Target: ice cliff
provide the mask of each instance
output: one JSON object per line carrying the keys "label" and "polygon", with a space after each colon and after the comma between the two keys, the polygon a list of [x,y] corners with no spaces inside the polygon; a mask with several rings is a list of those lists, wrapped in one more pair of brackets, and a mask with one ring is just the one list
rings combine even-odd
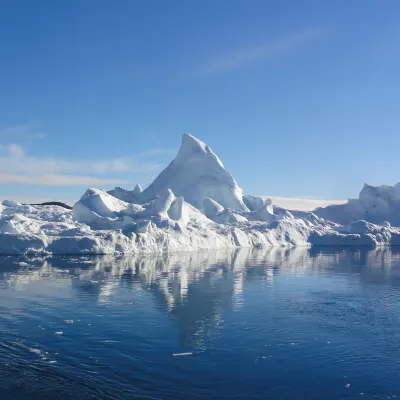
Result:
{"label": "ice cliff", "polygon": [[377,187],[365,186],[358,199],[341,206],[332,206],[311,212],[290,211],[274,206],[271,200],[243,193],[231,174],[225,169],[221,161],[206,144],[190,135],[184,134],[178,155],[144,192],[138,184],[133,190],[118,188],[108,191],[92,188],[88,189],[70,210],[56,204],[40,205],[23,205],[12,200],[3,201],[0,207],[0,254],[127,254],[249,247],[286,247],[320,245],[363,245],[376,247],[400,244],[400,229],[390,225],[400,225],[400,220],[396,212],[399,206],[399,187]]}

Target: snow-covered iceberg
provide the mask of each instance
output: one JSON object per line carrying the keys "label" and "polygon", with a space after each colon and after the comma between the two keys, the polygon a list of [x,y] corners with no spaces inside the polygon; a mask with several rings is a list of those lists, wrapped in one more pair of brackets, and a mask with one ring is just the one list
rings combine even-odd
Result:
{"label": "snow-covered iceberg", "polygon": [[178,155],[144,192],[138,184],[133,190],[118,188],[108,191],[92,188],[87,190],[74,205],[72,210],[55,204],[41,205],[24,205],[11,200],[3,201],[0,207],[0,254],[129,254],[216,249],[229,249],[239,247],[286,247],[320,245],[352,245],[383,246],[400,245],[400,229],[393,225],[400,225],[399,209],[400,199],[399,185],[374,188],[366,185],[358,198],[340,206],[332,206],[313,212],[289,211],[273,205],[270,199],[244,194],[232,176],[224,167],[221,161],[206,144],[190,135],[184,134]]}
{"label": "snow-covered iceberg", "polygon": [[315,214],[323,218],[342,224],[348,224],[358,220],[364,220],[376,224],[387,226],[400,226],[400,182],[393,186],[383,185],[377,187],[365,184],[359,195],[359,199],[349,199],[347,203],[339,205],[332,205],[324,208],[320,208],[314,211]]}
{"label": "snow-covered iceberg", "polygon": [[141,200],[150,200],[154,198],[163,190],[169,188],[178,196],[182,196],[188,202],[201,210],[203,201],[207,197],[211,198],[226,208],[244,211],[248,211],[243,201],[241,190],[232,176],[224,167],[220,160],[206,144],[194,137],[188,134],[183,134],[181,147],[176,157],[168,166],[142,194]]}

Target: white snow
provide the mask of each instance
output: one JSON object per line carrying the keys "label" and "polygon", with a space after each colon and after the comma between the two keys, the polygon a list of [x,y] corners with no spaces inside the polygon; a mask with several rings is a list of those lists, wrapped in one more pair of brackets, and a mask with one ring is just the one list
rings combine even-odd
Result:
{"label": "white snow", "polygon": [[132,191],[119,188],[108,191],[92,188],[87,190],[71,210],[52,205],[40,206],[29,206],[10,200],[3,201],[0,206],[0,254],[126,254],[249,247],[286,247],[320,245],[364,245],[378,247],[400,244],[400,185],[374,187],[365,185],[358,198],[343,205],[336,205],[310,212],[289,210],[273,205],[271,199],[244,194],[231,175],[207,145],[190,135],[184,135],[181,147],[175,159],[144,192],[138,184]]}
{"label": "white snow", "polygon": [[395,226],[400,226],[400,182],[393,186],[383,185],[377,187],[365,184],[359,195],[359,199],[349,199],[347,203],[340,205],[334,205],[323,208],[316,209],[314,213],[326,219],[342,224],[347,224],[362,219],[377,224],[381,224],[385,221],[385,225],[389,224]]}
{"label": "white snow", "polygon": [[228,171],[226,171],[222,163],[219,159],[207,145],[189,134],[183,135],[181,147],[176,157],[148,188],[144,190],[141,196],[141,200],[149,200],[154,198],[165,189],[169,188],[178,196],[184,197],[186,201],[198,208],[201,209],[204,198],[209,197],[216,201],[225,208],[230,208],[238,210],[247,211],[247,208],[243,202],[242,195],[242,191]]}

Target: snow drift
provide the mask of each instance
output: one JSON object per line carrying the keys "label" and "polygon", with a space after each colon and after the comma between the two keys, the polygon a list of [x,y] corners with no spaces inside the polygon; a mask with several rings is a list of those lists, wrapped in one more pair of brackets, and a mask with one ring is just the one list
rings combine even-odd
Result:
{"label": "snow drift", "polygon": [[88,189],[70,210],[55,204],[26,206],[14,201],[6,200],[0,206],[0,254],[129,254],[214,249],[227,249],[239,247],[286,247],[320,245],[362,245],[378,247],[400,244],[400,229],[392,226],[400,224],[399,210],[400,198],[400,185],[377,187],[365,186],[357,200],[349,200],[348,204],[318,209],[314,212],[289,211],[279,207],[274,207],[270,199],[244,194],[234,179],[211,149],[204,143],[190,135],[184,134],[179,152],[176,157],[144,192],[138,184],[133,190],[118,188],[108,191],[100,189]]}

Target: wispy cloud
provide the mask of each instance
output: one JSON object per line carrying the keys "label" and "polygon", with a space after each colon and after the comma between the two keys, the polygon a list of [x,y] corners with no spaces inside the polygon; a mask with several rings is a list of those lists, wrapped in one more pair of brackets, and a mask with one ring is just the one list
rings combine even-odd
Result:
{"label": "wispy cloud", "polygon": [[105,179],[87,176],[83,176],[60,174],[29,174],[7,173],[0,173],[0,184],[18,184],[35,185],[58,186],[89,186],[115,184],[127,184],[131,182],[126,180],[110,179]]}
{"label": "wispy cloud", "polygon": [[303,45],[320,36],[323,31],[320,29],[312,29],[299,32],[295,34],[272,41],[227,53],[220,56],[199,67],[193,74],[195,76],[212,74],[228,70],[237,68],[255,63],[276,55],[287,52],[299,46]]}
{"label": "wispy cloud", "polygon": [[97,175],[105,174],[140,173],[152,172],[160,169],[161,165],[150,160],[144,160],[138,161],[132,158],[124,158],[93,160],[68,160],[60,158],[31,156],[27,154],[22,146],[18,144],[13,143],[5,145],[0,145],[0,183],[36,184],[47,185],[86,185],[128,183],[127,181],[116,178],[99,178]]}
{"label": "wispy cloud", "polygon": [[0,138],[3,139],[16,141],[22,139],[43,139],[47,137],[47,134],[38,129],[38,121],[29,121],[22,124],[12,126],[0,129]]}

